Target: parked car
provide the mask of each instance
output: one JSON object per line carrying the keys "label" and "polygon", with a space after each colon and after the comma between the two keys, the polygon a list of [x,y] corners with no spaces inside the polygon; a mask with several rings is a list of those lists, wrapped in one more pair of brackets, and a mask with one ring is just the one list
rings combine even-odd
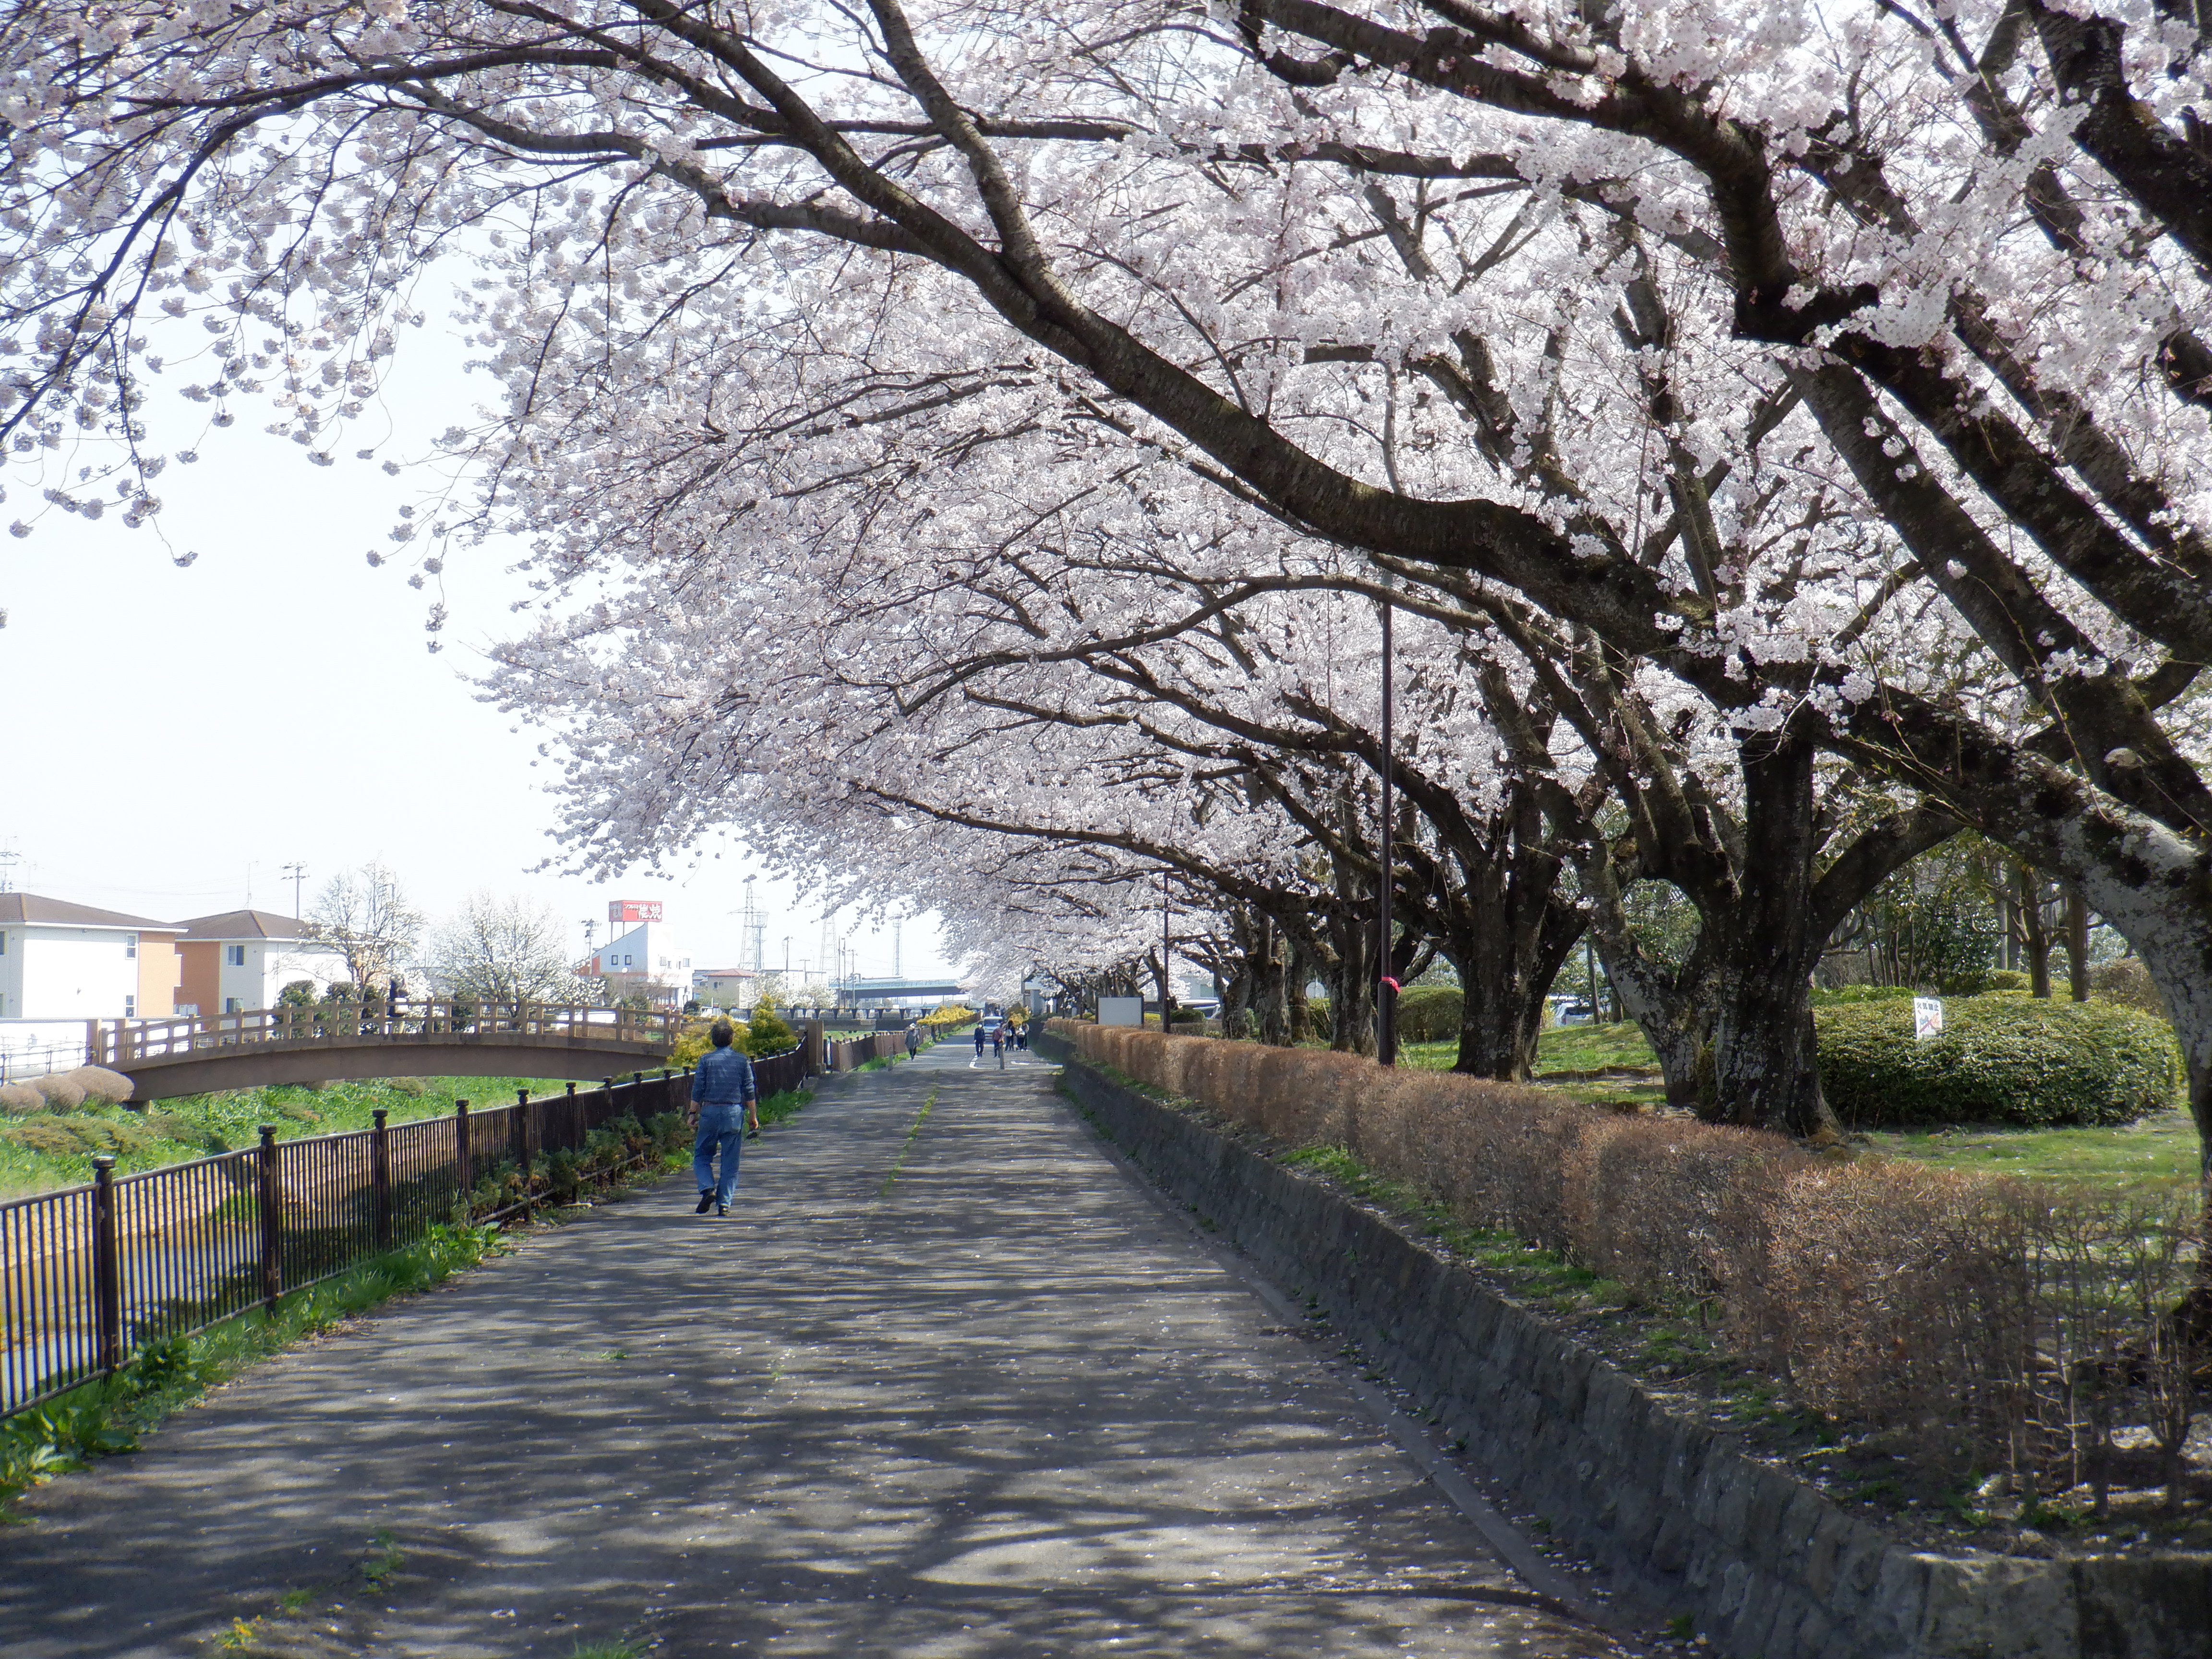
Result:
{"label": "parked car", "polygon": [[1553,1006],[1555,1024],[1561,1026],[1590,1023],[1593,1014],[1592,1006],[1585,997],[1555,995],[1547,999]]}

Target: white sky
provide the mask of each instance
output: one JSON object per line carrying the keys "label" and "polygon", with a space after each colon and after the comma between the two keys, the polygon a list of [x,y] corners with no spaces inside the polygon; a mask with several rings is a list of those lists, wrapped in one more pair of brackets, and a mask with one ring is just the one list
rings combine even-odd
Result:
{"label": "white sky", "polygon": [[[519,629],[507,605],[523,591],[495,546],[450,555],[442,596],[450,609],[438,655],[425,651],[428,595],[408,588],[404,568],[370,568],[364,557],[428,481],[349,458],[391,433],[383,453],[415,455],[490,387],[459,374],[459,349],[432,306],[433,321],[404,338],[387,395],[333,448],[346,459],[317,469],[293,443],[265,435],[259,398],[234,401],[237,425],[197,441],[197,465],[171,465],[154,485],[165,504],[158,526],[126,530],[113,511],[96,525],[47,506],[38,478],[7,471],[0,522],[30,521],[33,534],[0,544],[0,853],[17,855],[7,884],[25,891],[167,921],[245,906],[290,912],[295,888],[280,866],[304,860],[307,898],[340,869],[380,858],[434,921],[471,890],[528,893],[555,905],[580,958],[586,917],[605,943],[609,898],[662,899],[674,939],[698,968],[738,963],[744,879],[756,866],[735,847],[682,878],[588,881],[531,869],[550,855],[551,759],[532,766],[541,734],[478,702],[465,678],[491,641]],[[767,963],[823,970],[820,913],[799,908],[788,885],[762,883]],[[838,921],[862,975],[890,974],[894,941],[889,921],[846,912]],[[190,368],[155,380],[147,415],[174,449],[205,411],[173,397]],[[904,922],[899,963],[908,975],[948,972],[933,915]],[[173,564],[171,551],[198,553],[188,569]]]}

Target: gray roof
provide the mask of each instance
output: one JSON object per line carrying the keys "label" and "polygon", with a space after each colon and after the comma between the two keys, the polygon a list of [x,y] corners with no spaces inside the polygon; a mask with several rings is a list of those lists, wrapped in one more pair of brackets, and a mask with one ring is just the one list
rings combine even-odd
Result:
{"label": "gray roof", "polygon": [[22,892],[0,892],[0,926],[58,926],[137,931],[176,932],[179,924],[96,908]]}
{"label": "gray roof", "polygon": [[181,925],[185,941],[241,941],[267,939],[297,943],[303,936],[303,924],[297,920],[276,914],[248,908],[191,919]]}

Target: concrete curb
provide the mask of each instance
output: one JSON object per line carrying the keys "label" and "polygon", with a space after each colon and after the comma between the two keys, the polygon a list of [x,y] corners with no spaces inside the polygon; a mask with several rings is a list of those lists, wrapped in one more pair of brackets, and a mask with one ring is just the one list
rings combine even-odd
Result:
{"label": "concrete curb", "polygon": [[1279,1285],[1318,1302],[1335,1324],[1386,1365],[1396,1382],[1464,1434],[1471,1455],[1639,1601],[1686,1612],[1720,1653],[1751,1659],[2202,1659],[2212,1629],[2212,1554],[2050,1560],[1991,1556],[1953,1559],[1912,1551],[1784,1473],[1745,1456],[1733,1437],[1673,1414],[1620,1372],[1375,1215],[1185,1115],[1078,1062],[1058,1041],[1039,1050],[1066,1062],[1065,1085],[1096,1122],[1170,1197],[1194,1208]]}

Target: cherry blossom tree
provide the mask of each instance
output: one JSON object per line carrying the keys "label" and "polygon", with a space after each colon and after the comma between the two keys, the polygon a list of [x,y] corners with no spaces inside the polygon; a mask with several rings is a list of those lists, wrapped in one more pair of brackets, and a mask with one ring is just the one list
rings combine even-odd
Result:
{"label": "cherry blossom tree", "polygon": [[[748,683],[702,684],[685,605],[710,586],[775,582],[800,614],[750,641],[760,658],[854,648],[804,615],[810,589],[838,612],[936,536],[1030,560],[1039,477],[1057,505],[1097,498],[1196,568],[1234,573],[1249,546],[1218,539],[1224,501],[1406,586],[1511,598],[1694,693],[1738,739],[1746,801],[1787,801],[1745,869],[1782,872],[1740,903],[1778,919],[1810,907],[1805,786],[1823,751],[1976,829],[2082,894],[2144,957],[2175,1016],[2201,1124],[2212,1116],[2212,813],[2191,692],[2212,646],[2203,39],[2150,0],[2066,12],[2030,0],[1764,10],[1699,0],[1659,7],[1480,9],[1460,0],[1245,0],[1232,12],[1168,3],[684,9],[654,0],[222,9],[23,4],[7,18],[0,421],[55,511],[158,513],[152,391],[167,379],[218,428],[260,393],[309,459],[330,465],[441,261],[474,262],[466,314],[502,401],[447,435],[480,489],[398,529],[401,554],[434,575],[453,535],[526,534],[556,633],[635,645],[563,696],[542,640],[541,708],[573,726],[584,855],[640,851],[708,760],[672,749],[653,793],[617,804],[599,759],[657,699],[737,711]],[[1881,629],[1899,612],[1971,634],[1990,683],[1966,698]],[[1803,1026],[1796,1009],[1717,1027],[1727,1086],[1753,1088]],[[834,744],[860,730],[829,690],[762,720],[790,740]],[[1046,654],[1103,620],[1084,609],[991,617]],[[1802,1126],[1811,1098],[1795,1083],[1759,1100],[1754,1118]],[[116,470],[70,470],[73,433],[111,437]]]}

